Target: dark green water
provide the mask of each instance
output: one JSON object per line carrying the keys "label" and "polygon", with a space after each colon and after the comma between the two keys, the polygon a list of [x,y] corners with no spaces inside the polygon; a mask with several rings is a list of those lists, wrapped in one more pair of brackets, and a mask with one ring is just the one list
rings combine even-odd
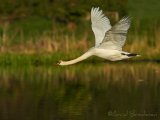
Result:
{"label": "dark green water", "polygon": [[160,64],[156,63],[140,63],[122,62],[124,63],[118,62],[120,63],[106,63],[96,64],[82,63],[71,66],[65,67],[52,66],[50,67],[26,67],[11,68],[13,67],[0,68],[0,120],[159,120],[160,118]]}

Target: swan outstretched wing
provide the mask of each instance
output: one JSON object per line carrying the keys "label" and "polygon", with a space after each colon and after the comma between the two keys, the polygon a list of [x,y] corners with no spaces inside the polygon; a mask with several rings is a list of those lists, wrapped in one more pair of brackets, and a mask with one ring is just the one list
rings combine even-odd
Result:
{"label": "swan outstretched wing", "polygon": [[122,48],[125,43],[126,38],[127,34],[127,32],[130,26],[131,20],[129,17],[125,17],[123,18],[108,31],[107,31],[103,40],[99,47],[101,48],[110,49],[122,50]]}
{"label": "swan outstretched wing", "polygon": [[106,31],[108,31],[111,27],[109,19],[106,17],[104,15],[102,11],[103,10],[99,10],[99,6],[98,8],[92,8],[91,11],[91,15],[92,29],[94,33],[95,37],[95,46],[99,45],[102,41],[104,38]]}

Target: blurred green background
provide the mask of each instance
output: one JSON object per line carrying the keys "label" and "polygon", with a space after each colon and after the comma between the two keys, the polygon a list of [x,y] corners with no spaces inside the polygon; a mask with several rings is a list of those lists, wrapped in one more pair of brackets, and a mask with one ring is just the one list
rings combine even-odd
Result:
{"label": "blurred green background", "polygon": [[[160,33],[160,0],[0,0],[0,120],[104,120],[108,119],[113,120],[159,120],[160,106]],[[70,66],[61,67],[54,64],[60,59],[67,60],[73,59],[87,51],[90,47],[94,46],[94,35],[91,29],[90,15],[91,7],[99,7],[103,10],[105,15],[110,19],[112,26],[124,16],[129,16],[133,19],[129,31],[124,50],[133,53],[137,53],[141,55],[140,57],[122,61],[110,62],[100,58],[92,57],[80,63]]]}
{"label": "blurred green background", "polygon": [[105,15],[110,19],[112,25],[113,25],[124,16],[130,16],[132,19],[131,29],[130,27],[127,40],[124,50],[131,52],[135,51],[142,55],[147,59],[158,59],[160,55],[159,48],[160,50],[160,39],[159,35],[160,31],[160,17],[159,13],[160,9],[160,0],[95,0],[42,0],[6,0],[1,2],[0,7],[0,48],[1,58],[7,54],[39,54],[39,53],[44,55],[49,54],[54,55],[53,59],[58,60],[57,55],[62,55],[67,54],[66,59],[79,55],[86,50],[94,45],[94,35],[91,29],[90,12],[92,7],[99,7],[103,10]]}

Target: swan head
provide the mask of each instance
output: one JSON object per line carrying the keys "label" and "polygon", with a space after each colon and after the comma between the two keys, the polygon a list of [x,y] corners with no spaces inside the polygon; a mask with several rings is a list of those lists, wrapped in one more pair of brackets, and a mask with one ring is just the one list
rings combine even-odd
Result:
{"label": "swan head", "polygon": [[60,60],[59,60],[57,64],[58,65],[64,65],[64,61]]}

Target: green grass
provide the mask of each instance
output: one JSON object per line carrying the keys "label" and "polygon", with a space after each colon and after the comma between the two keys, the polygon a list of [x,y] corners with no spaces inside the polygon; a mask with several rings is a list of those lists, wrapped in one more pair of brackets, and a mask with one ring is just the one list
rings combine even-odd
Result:
{"label": "green grass", "polygon": [[[109,11],[115,11],[119,13],[120,18],[125,15],[129,14],[132,18],[133,15],[131,27],[129,30],[127,41],[125,48],[126,51],[133,52],[137,53],[142,55],[142,57],[136,59],[141,60],[147,59],[151,60],[155,60],[160,59],[160,51],[159,53],[160,43],[159,35],[160,31],[159,24],[160,24],[159,19],[160,19],[157,13],[160,4],[156,1],[156,6],[154,8],[150,6],[155,0],[146,3],[144,0],[141,0],[140,3],[129,0],[128,2],[125,0],[120,2],[115,0],[109,1],[98,1],[94,0],[89,6],[82,1],[76,2],[75,6],[69,8],[70,4],[65,5],[71,1],[66,0],[61,3],[57,1],[50,3],[48,1],[44,1],[38,0],[37,2],[27,1],[22,2],[18,0],[13,1],[13,6],[9,0],[5,0],[3,4],[0,5],[0,14],[2,14],[2,18],[4,17],[8,18],[13,17],[13,19],[6,21],[0,21],[0,65],[50,65],[55,64],[58,60],[62,59],[67,60],[78,57],[89,48],[94,45],[94,37],[93,33],[91,29],[91,24],[90,19],[86,20],[84,16],[89,15],[90,10],[93,5],[97,5],[102,8],[104,12]],[[68,27],[70,22],[71,23],[75,24],[75,29],[69,29]],[[88,60],[93,62],[98,59],[94,57]],[[147,11],[148,7],[150,7],[151,11]],[[22,14],[23,12],[24,16],[18,16]],[[58,10],[56,6],[60,6]],[[38,5],[36,7],[33,5]],[[108,16],[109,18],[112,16]],[[104,5],[102,4],[107,3]]]}
{"label": "green grass", "polygon": [[9,67],[10,65],[12,66],[31,65],[36,65],[34,66],[43,65],[41,64],[49,65],[47,64],[53,65],[56,60],[52,54],[48,55],[47,54],[43,55],[34,55],[18,54],[1,54],[0,57],[0,65],[3,66],[3,65],[6,66],[8,65]]}
{"label": "green grass", "polygon": [[[0,64],[1,68],[3,66],[29,66],[55,66],[58,61],[61,60],[70,60],[75,58],[81,55],[81,53],[79,52],[73,52],[69,54],[66,54],[58,52],[57,53],[51,54],[52,53],[38,54],[11,54],[7,53],[3,54],[0,54]],[[111,65],[112,63],[115,64],[121,62],[137,63],[145,61],[152,62],[160,62],[160,56],[152,56],[154,57],[143,56],[135,58],[133,58],[126,60],[114,62],[107,61],[107,60],[96,57],[93,56],[81,62],[80,64],[86,63],[90,63],[95,65],[100,64],[105,62],[109,62]]]}
{"label": "green grass", "polygon": [[34,54],[26,54],[6,53],[0,54],[0,66],[21,66],[30,65],[39,66],[44,65],[48,66],[52,65],[56,65],[57,62],[62,59],[64,60],[68,60],[79,56],[82,53],[76,52],[71,52],[70,54],[66,54],[59,52],[55,53],[50,53]]}

